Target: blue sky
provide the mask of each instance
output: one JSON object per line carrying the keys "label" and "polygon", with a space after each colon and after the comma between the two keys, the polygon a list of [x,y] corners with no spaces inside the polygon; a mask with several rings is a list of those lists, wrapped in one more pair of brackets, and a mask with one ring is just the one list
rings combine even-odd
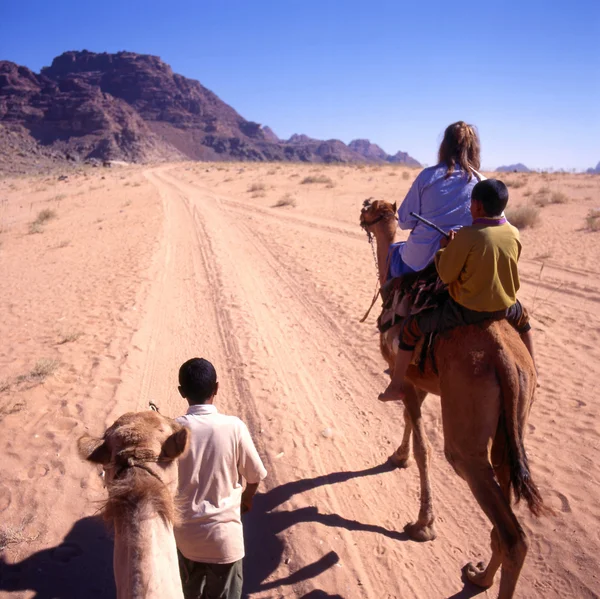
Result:
{"label": "blue sky", "polygon": [[115,52],[125,50],[158,55],[177,72],[200,81],[247,118],[270,126],[281,138],[297,132],[324,139],[368,138],[389,152],[406,151],[423,163],[433,164],[441,134],[448,124],[461,118],[478,126],[481,138],[483,164],[488,167],[521,161],[532,168],[587,168],[600,162],[600,1],[576,0],[567,3],[544,0],[508,0],[504,2],[423,2],[347,0],[245,0],[102,1],[62,0],[58,2],[1,0],[0,5],[0,59],[8,59],[38,71],[60,53],[72,49]]}

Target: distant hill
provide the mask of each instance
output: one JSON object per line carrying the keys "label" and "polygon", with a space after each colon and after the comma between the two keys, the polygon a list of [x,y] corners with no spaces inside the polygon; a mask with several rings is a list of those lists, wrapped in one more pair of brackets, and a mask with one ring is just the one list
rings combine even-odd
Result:
{"label": "distant hill", "polygon": [[159,57],[125,52],[113,54],[84,51],[65,52],[37,74],[22,66],[6,61],[0,61],[0,168],[29,164],[51,164],[65,160],[80,161],[124,160],[130,162],[141,162],[183,159],[208,160],[339,162],[374,162],[395,161],[418,166],[418,162],[401,151],[394,157],[388,157],[381,149],[366,140],[355,140],[353,148],[338,140],[316,140],[303,135],[294,135],[288,141],[280,140],[270,128],[245,119],[199,82],[176,74]]}
{"label": "distant hill", "polygon": [[600,174],[600,161],[596,166],[595,168],[590,168],[586,170],[586,173],[591,174]]}
{"label": "distant hill", "polygon": [[504,166],[501,166],[495,169],[496,172],[514,172],[527,173],[532,171],[522,163],[518,163],[516,164]]}
{"label": "distant hill", "polygon": [[358,139],[351,141],[348,145],[349,148],[370,161],[384,161],[394,163],[404,164],[408,166],[421,167],[420,163],[405,152],[399,152],[394,155],[388,155],[382,148],[366,139]]}

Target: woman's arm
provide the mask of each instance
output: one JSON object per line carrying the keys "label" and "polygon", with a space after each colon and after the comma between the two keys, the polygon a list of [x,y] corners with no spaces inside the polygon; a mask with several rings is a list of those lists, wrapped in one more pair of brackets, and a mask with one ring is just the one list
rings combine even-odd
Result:
{"label": "woman's arm", "polygon": [[420,202],[420,192],[419,177],[417,177],[409,190],[398,211],[398,224],[401,229],[413,229],[418,224],[418,220],[409,214],[413,212],[420,214],[421,209]]}

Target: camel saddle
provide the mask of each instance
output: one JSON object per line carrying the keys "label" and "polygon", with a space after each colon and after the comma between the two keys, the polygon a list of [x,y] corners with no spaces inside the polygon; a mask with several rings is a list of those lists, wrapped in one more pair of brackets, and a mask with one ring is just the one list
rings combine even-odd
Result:
{"label": "camel saddle", "polygon": [[381,290],[383,302],[382,310],[377,322],[380,333],[384,333],[410,315],[441,306],[449,296],[447,286],[440,279],[433,263],[422,271],[407,274],[390,280],[385,283]]}

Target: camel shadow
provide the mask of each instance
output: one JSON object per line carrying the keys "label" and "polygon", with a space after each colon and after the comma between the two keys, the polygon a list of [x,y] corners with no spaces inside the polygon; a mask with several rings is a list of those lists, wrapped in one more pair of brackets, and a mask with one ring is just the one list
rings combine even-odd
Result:
{"label": "camel shadow", "polygon": [[17,563],[8,564],[0,554],[0,591],[34,591],[34,599],[79,599],[83,597],[93,599],[115,599],[116,595],[113,574],[113,541],[103,521],[98,517],[86,517],[76,522],[60,544],[54,547],[41,550]]}
{"label": "camel shadow", "polygon": [[[296,583],[316,577],[339,562],[339,556],[332,551],[324,555],[317,561],[301,568],[288,576],[268,583],[263,582],[280,566],[285,549],[283,543],[276,535],[297,524],[305,522],[315,522],[329,527],[342,528],[352,531],[365,531],[383,535],[397,541],[406,541],[410,539],[404,532],[392,531],[380,526],[362,523],[336,514],[320,513],[316,506],[310,506],[294,510],[282,511],[273,511],[294,496],[321,486],[344,482],[356,478],[371,476],[393,471],[396,467],[388,462],[364,470],[332,473],[314,478],[295,481],[283,484],[255,497],[252,511],[243,519],[246,550],[246,557],[244,561],[244,598],[254,593]],[[314,591],[305,596],[308,598],[327,597],[339,598],[339,594],[332,596],[322,591]]]}

